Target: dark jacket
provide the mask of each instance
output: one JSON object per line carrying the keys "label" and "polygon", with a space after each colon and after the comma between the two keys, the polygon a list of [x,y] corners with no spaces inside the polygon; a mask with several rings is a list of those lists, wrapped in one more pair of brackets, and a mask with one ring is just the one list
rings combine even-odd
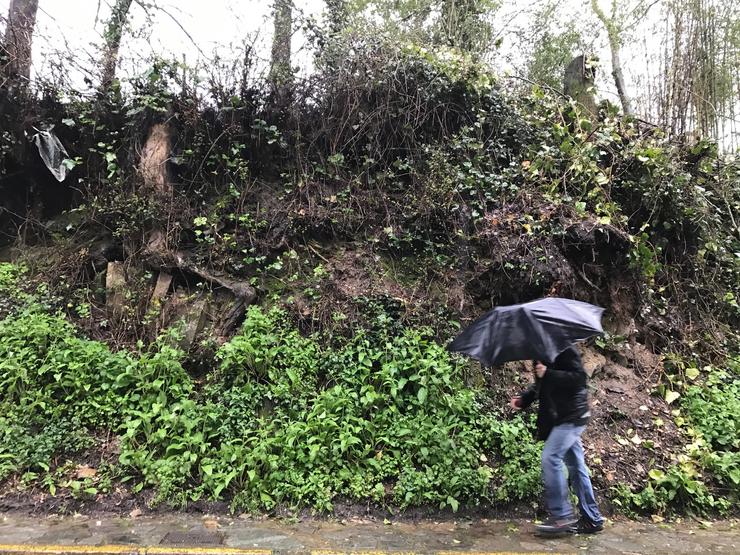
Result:
{"label": "dark jacket", "polygon": [[524,409],[533,403],[535,399],[539,399],[539,404],[537,420],[537,438],[546,440],[553,427],[565,423],[572,423],[578,425],[584,425],[588,422],[590,415],[587,384],[588,378],[582,365],[580,356],[574,347],[570,347],[558,356],[552,365],[549,365],[542,379],[535,378],[535,383],[522,393],[518,404],[520,408]]}

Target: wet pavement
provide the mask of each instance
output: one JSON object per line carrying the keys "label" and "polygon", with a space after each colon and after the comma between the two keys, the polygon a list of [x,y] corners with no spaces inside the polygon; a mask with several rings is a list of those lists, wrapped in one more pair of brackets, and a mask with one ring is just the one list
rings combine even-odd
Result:
{"label": "wet pavement", "polygon": [[740,553],[740,522],[724,521],[700,525],[693,521],[669,524],[651,524],[628,521],[609,523],[603,533],[593,536],[569,536],[553,539],[534,537],[532,523],[528,521],[492,521],[483,519],[439,522],[388,522],[354,519],[345,521],[306,520],[298,522],[184,515],[124,517],[101,517],[71,516],[32,517],[0,513],[0,553],[186,553],[238,553],[235,548],[288,554],[311,553],[395,552],[434,553],[462,552],[467,553],[620,553],[624,554],[651,553],[671,554],[686,553]]}

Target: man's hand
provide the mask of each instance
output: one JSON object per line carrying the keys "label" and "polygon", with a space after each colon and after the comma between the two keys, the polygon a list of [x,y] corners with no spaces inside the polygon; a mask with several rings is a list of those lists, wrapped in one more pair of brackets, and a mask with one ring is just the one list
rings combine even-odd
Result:
{"label": "man's hand", "polygon": [[547,367],[541,362],[536,362],[535,367],[535,373],[538,378],[541,379],[543,378],[547,370]]}
{"label": "man's hand", "polygon": [[510,405],[512,409],[516,411],[521,410],[521,407],[519,406],[520,398],[519,396],[515,396],[510,399]]}

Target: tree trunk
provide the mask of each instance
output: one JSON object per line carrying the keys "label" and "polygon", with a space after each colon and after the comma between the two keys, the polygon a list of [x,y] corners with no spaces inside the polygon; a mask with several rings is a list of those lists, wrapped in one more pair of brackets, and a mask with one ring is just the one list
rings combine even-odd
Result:
{"label": "tree trunk", "polygon": [[482,37],[477,35],[481,30],[478,19],[480,16],[474,0],[445,0],[442,4],[439,24],[441,29],[441,41],[448,46],[456,47],[466,51],[472,50]]}
{"label": "tree trunk", "polygon": [[274,33],[272,46],[271,59],[270,80],[280,96],[283,96],[282,92],[286,91],[292,80],[291,55],[292,21],[292,0],[276,0],[274,6]]}
{"label": "tree trunk", "polygon": [[442,5],[440,17],[441,39],[446,45],[453,46],[457,46],[457,30],[458,22],[457,20],[459,16],[455,0],[444,0]]}
{"label": "tree trunk", "polygon": [[9,10],[7,25],[3,44],[4,56],[6,56],[4,71],[5,76],[10,79],[20,78],[28,82],[30,78],[30,71],[32,59],[32,41],[38,7],[38,0],[11,0]]}
{"label": "tree trunk", "polygon": [[575,100],[587,113],[593,121],[597,115],[597,108],[594,90],[595,71],[588,62],[586,55],[580,55],[572,60],[565,69],[563,83],[564,94]]}
{"label": "tree trunk", "polygon": [[632,115],[632,111],[630,99],[626,89],[620,58],[620,30],[616,22],[616,0],[612,0],[612,17],[607,17],[599,5],[597,0],[591,0],[592,9],[604,26],[607,32],[610,46],[612,61],[612,74],[625,115]]}
{"label": "tree trunk", "polygon": [[631,102],[626,90],[623,73],[621,65],[620,54],[619,40],[617,36],[613,36],[610,32],[609,40],[612,60],[612,74],[625,115],[632,115],[632,111]]}
{"label": "tree trunk", "polygon": [[108,90],[114,81],[123,31],[127,18],[129,10],[133,0],[116,0],[109,20],[106,26],[106,30],[104,36],[105,41],[102,64],[102,72],[100,89],[103,93]]}

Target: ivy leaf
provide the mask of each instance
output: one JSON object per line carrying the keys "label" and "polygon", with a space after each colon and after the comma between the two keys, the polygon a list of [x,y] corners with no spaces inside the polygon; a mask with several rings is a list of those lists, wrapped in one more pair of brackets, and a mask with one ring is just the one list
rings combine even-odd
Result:
{"label": "ivy leaf", "polygon": [[664,398],[666,403],[669,404],[673,403],[675,401],[680,397],[680,393],[671,390],[667,390]]}

